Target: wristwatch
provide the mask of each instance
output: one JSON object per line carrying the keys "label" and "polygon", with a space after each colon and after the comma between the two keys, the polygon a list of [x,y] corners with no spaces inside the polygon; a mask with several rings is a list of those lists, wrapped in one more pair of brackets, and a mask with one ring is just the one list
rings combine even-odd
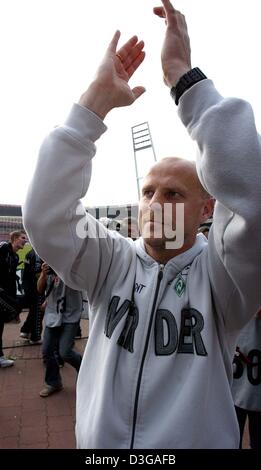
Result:
{"label": "wristwatch", "polygon": [[207,79],[206,75],[197,67],[195,67],[183,75],[181,77],[176,85],[171,88],[170,93],[175,102],[176,105],[178,105],[180,97],[182,96],[184,92],[193,86],[193,85],[202,80]]}

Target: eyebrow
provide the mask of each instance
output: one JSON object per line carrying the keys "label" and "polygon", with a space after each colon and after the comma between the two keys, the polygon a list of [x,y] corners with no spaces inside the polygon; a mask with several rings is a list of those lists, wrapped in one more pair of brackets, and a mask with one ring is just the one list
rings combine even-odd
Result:
{"label": "eyebrow", "polygon": [[[162,188],[161,189],[165,190],[163,191],[168,191],[180,193],[181,193],[185,194],[183,193],[187,192],[187,188],[181,185],[175,185],[171,186],[165,186]],[[155,188],[153,184],[147,184],[142,187],[142,192],[150,190],[154,190]]]}
{"label": "eyebrow", "polygon": [[153,185],[149,184],[145,184],[142,188],[142,192],[144,190],[153,189]]}

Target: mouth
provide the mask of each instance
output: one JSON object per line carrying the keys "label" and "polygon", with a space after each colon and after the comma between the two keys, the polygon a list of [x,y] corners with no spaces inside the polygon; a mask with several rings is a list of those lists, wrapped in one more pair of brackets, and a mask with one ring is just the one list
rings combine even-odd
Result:
{"label": "mouth", "polygon": [[143,219],[143,223],[144,225],[148,223],[155,224],[164,225],[164,221],[162,221],[161,217],[158,221],[157,218],[151,218],[149,219]]}

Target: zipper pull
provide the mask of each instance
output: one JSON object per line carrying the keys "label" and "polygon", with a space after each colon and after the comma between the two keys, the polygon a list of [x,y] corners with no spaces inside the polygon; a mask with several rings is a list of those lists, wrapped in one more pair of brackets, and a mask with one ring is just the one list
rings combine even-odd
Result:
{"label": "zipper pull", "polygon": [[162,264],[160,264],[160,268],[158,274],[158,280],[159,280],[161,281],[163,277],[163,275],[164,265]]}

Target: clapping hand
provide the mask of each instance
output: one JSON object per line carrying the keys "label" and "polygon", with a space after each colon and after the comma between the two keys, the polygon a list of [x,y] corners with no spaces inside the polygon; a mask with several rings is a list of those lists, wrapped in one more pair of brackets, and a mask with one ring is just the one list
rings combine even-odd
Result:
{"label": "clapping hand", "polygon": [[129,85],[129,80],[134,73],[143,61],[146,53],[143,51],[144,41],[138,41],[137,35],[130,38],[117,52],[117,47],[120,36],[120,32],[116,31],[108,47],[103,60],[98,69],[94,80],[84,94],[80,98],[79,104],[88,108],[94,112],[103,119],[110,110],[116,107],[129,106],[145,92],[145,88],[141,86],[137,86],[132,89]]}

